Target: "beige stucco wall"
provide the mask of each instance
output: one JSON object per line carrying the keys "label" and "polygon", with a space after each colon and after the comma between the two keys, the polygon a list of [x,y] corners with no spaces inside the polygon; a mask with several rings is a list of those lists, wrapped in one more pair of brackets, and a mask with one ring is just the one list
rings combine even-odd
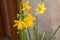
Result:
{"label": "beige stucco wall", "polygon": [[[47,9],[44,15],[39,15],[38,19],[39,21],[39,32],[41,35],[41,32],[46,31],[50,33],[56,29],[60,24],[60,0],[45,0],[43,1],[46,5]],[[35,13],[34,8],[36,7],[38,3],[42,3],[42,0],[30,0],[30,3],[33,8],[33,10],[31,11],[34,15]],[[54,40],[60,40],[60,30],[59,30],[56,35],[56,39]]]}
{"label": "beige stucco wall", "polygon": [[[38,31],[39,29],[39,34],[43,34],[41,33],[44,32],[44,31],[49,33],[49,36],[60,24],[60,0],[43,0],[43,1],[46,5],[47,9],[45,13],[46,14],[40,15],[38,16],[39,26]],[[35,9],[38,3],[42,3],[42,0],[28,0],[30,1],[30,5],[32,6],[33,9],[30,11],[34,16],[35,13],[34,9]],[[54,40],[60,40],[60,30],[59,30],[56,35],[56,39]]]}
{"label": "beige stucco wall", "polygon": [[[51,3],[50,9],[51,7],[50,11],[51,19],[51,26],[53,29],[54,31],[58,26],[59,24],[60,26],[60,0],[52,0]],[[60,30],[59,30],[56,35],[56,40],[60,40]]]}

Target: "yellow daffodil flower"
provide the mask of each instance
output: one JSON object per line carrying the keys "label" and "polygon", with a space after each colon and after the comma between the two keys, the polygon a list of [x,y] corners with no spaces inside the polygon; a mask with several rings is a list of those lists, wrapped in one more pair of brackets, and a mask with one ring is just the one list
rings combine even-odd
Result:
{"label": "yellow daffodil flower", "polygon": [[39,4],[36,10],[37,15],[40,14],[44,14],[44,13],[46,9],[45,4],[43,2],[41,5]]}
{"label": "yellow daffodil flower", "polygon": [[27,28],[30,27],[30,28],[34,26],[33,20],[34,22],[35,18],[33,18],[32,14],[27,14],[27,16],[28,17],[24,18],[24,24],[25,22],[24,26]]}
{"label": "yellow daffodil flower", "polygon": [[33,20],[30,18],[25,18],[24,21],[25,24],[24,25],[25,28],[32,27],[34,26]]}
{"label": "yellow daffodil flower", "polygon": [[22,11],[28,10],[28,12],[31,8],[30,4],[29,6],[29,1],[27,0],[26,3],[23,3],[22,7],[23,5]]}
{"label": "yellow daffodil flower", "polygon": [[28,17],[32,17],[32,14],[31,13],[27,13],[26,16]]}
{"label": "yellow daffodil flower", "polygon": [[34,26],[33,20],[34,22],[35,18],[33,18],[32,14],[28,13],[26,15],[26,19],[25,17],[22,21],[17,20],[13,21],[15,22],[14,27],[17,27],[18,30],[22,30],[20,29],[25,28],[31,27],[30,28]]}
{"label": "yellow daffodil flower", "polygon": [[22,28],[23,22],[18,20],[14,20],[15,24],[12,26],[17,27],[18,30],[21,30]]}
{"label": "yellow daffodil flower", "polygon": [[32,16],[32,14],[31,13],[27,13],[26,15],[29,19],[34,20],[36,19]]}

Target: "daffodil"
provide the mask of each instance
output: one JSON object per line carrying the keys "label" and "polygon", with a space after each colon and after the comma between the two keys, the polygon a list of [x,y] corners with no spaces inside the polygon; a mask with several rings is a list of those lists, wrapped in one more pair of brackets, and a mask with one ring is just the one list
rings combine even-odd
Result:
{"label": "daffodil", "polygon": [[26,16],[28,17],[32,17],[32,14],[31,13],[27,13]]}
{"label": "daffodil", "polygon": [[31,8],[30,4],[29,6],[29,1],[27,0],[25,4],[24,2],[22,5],[23,6],[22,11],[28,10],[28,12]]}
{"label": "daffodil", "polygon": [[28,18],[31,20],[35,20],[35,19],[31,13],[27,13],[26,16]]}
{"label": "daffodil", "polygon": [[36,10],[37,15],[40,14],[44,14],[44,13],[46,9],[45,4],[43,2],[41,5],[39,4]]}
{"label": "daffodil", "polygon": [[27,16],[28,17],[24,18],[24,21],[25,25],[24,23],[25,28],[31,27],[30,28],[34,26],[33,20],[34,22],[35,18],[31,15],[33,14],[27,14]]}
{"label": "daffodil", "polygon": [[14,20],[15,24],[14,25],[15,28],[16,26],[18,30],[21,30],[23,27],[23,22],[18,20]]}
{"label": "daffodil", "polygon": [[24,25],[25,28],[32,27],[34,26],[33,20],[30,18],[25,18],[24,21],[25,24]]}

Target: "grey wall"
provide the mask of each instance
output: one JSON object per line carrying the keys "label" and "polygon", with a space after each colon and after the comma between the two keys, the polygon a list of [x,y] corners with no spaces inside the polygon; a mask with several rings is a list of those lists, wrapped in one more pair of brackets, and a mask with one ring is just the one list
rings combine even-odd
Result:
{"label": "grey wall", "polygon": [[[51,27],[51,20],[50,9],[49,10],[50,6],[50,2],[48,0],[44,0],[46,1],[43,1],[46,5],[47,9],[45,13],[42,15],[38,15],[38,25],[39,27],[38,28],[40,36],[43,32],[48,32],[49,35],[51,35],[53,29]],[[30,0],[30,5],[34,8],[32,8],[31,12],[33,15],[36,14],[35,11],[34,11],[37,6],[38,3],[42,3],[42,1],[43,0]]]}
{"label": "grey wall", "polygon": [[[52,27],[54,31],[56,29],[59,24],[60,26],[60,0],[51,0],[50,6],[50,10],[51,20],[51,29]],[[60,40],[60,30],[59,30],[56,35],[56,40]]]}
{"label": "grey wall", "polygon": [[[39,29],[39,34],[42,34],[44,31],[49,33],[49,36],[58,26],[59,24],[60,26],[60,0],[43,0],[43,1],[46,5],[47,9],[45,13],[46,14],[40,15],[38,16],[39,26],[38,31]],[[30,5],[34,8],[30,11],[34,16],[35,12],[34,9],[35,9],[38,3],[42,3],[42,0],[28,0],[30,1]],[[60,30],[59,30],[56,35],[56,39],[54,40],[60,40]]]}

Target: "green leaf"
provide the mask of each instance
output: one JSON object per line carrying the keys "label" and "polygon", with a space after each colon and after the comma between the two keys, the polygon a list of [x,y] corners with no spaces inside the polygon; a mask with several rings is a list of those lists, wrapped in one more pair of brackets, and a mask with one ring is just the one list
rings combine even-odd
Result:
{"label": "green leaf", "polygon": [[42,39],[40,40],[44,40],[45,32],[44,32],[42,36]]}
{"label": "green leaf", "polygon": [[54,32],[51,37],[51,40],[54,40],[52,39],[56,36],[55,35],[60,28],[60,26],[58,26],[58,27]]}

